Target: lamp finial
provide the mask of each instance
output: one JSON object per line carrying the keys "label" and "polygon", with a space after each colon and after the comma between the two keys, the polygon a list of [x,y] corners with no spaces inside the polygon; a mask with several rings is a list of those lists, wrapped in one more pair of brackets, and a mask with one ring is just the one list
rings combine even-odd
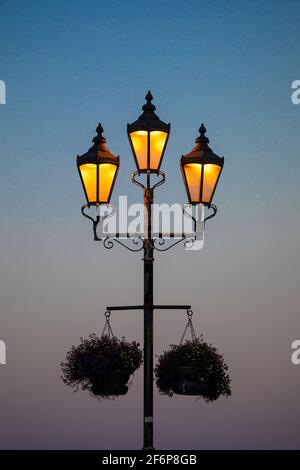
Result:
{"label": "lamp finial", "polygon": [[149,90],[145,97],[145,98],[147,102],[143,105],[142,110],[144,111],[144,115],[146,113],[150,115],[149,117],[151,116],[155,116],[154,110],[155,111],[156,109],[155,104],[154,106],[152,102],[153,98],[153,95],[152,95],[150,90]]}
{"label": "lamp finial", "polygon": [[199,129],[200,136],[197,137],[195,141],[196,143],[200,143],[204,145],[207,145],[209,142],[209,140],[205,134],[207,130],[206,129],[205,125],[202,123]]}
{"label": "lamp finial", "polygon": [[96,129],[97,134],[98,135],[94,137],[92,141],[96,144],[99,144],[106,143],[106,139],[105,138],[102,134],[103,134],[104,130],[100,122],[99,123]]}

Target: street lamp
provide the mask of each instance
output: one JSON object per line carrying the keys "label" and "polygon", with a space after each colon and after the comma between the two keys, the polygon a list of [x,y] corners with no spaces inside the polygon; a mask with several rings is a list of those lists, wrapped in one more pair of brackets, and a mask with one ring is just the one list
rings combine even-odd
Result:
{"label": "street lamp", "polygon": [[207,206],[211,206],[212,199],[222,171],[224,163],[224,159],[216,155],[208,145],[209,139],[205,136],[206,130],[205,126],[202,124],[199,130],[200,135],[196,139],[196,145],[191,152],[181,157],[181,169],[185,185],[189,203],[193,205],[198,204],[202,204]]}
{"label": "street lamp", "polygon": [[93,205],[97,206],[109,203],[119,168],[119,157],[112,154],[106,146],[106,140],[103,135],[103,129],[100,123],[96,130],[97,136],[93,138],[94,145],[84,154],[80,156],[77,156],[77,165],[87,202],[88,206]]}
{"label": "street lamp", "polygon": [[152,102],[153,96],[149,90],[145,98],[147,102],[142,107],[143,112],[135,122],[127,125],[127,130],[128,136],[139,174],[142,173],[158,173],[167,144],[170,131],[170,124],[163,123],[155,113],[156,108]]}
{"label": "street lamp", "polygon": [[[144,449],[153,449],[153,313],[155,309],[180,309],[189,310],[191,305],[155,305],[153,297],[153,273],[154,251],[166,251],[183,241],[185,246],[191,248],[201,232],[202,220],[195,218],[183,208],[183,215],[192,219],[194,223],[192,232],[167,233],[160,233],[155,237],[152,232],[152,207],[154,200],[154,190],[165,182],[165,175],[160,169],[170,132],[170,125],[161,121],[155,113],[155,107],[152,103],[153,98],[149,90],[146,96],[146,103],[143,107],[143,112],[137,120],[127,126],[127,132],[137,169],[132,175],[132,182],[143,189],[144,197],[144,229],[140,234],[118,233],[108,233],[103,231],[103,220],[114,213],[114,207],[109,202],[119,167],[119,158],[110,153],[106,146],[101,125],[97,127],[97,135],[93,140],[94,144],[87,153],[77,158],[77,164],[87,201],[81,208],[82,214],[93,222],[94,240],[103,242],[105,248],[111,249],[115,242],[133,252],[143,251],[144,289],[144,301],[143,305],[117,306],[107,306],[107,311],[120,310],[143,310],[144,316]],[[208,139],[205,135],[206,130],[202,124],[200,131],[200,135],[197,139],[195,148],[188,154],[181,157],[181,166],[190,205],[194,205],[201,209],[203,205],[213,209],[213,214],[207,217],[203,222],[215,216],[217,208],[211,203],[224,163],[224,159],[217,156],[208,146]],[[112,206],[112,213],[100,216],[100,204]],[[91,206],[96,206],[96,214],[95,218],[85,212]],[[137,178],[146,173],[146,180],[145,185]],[[123,242],[124,238],[132,241],[132,247]],[[153,177],[160,178],[151,186]],[[174,241],[170,244],[165,244],[167,238]]]}

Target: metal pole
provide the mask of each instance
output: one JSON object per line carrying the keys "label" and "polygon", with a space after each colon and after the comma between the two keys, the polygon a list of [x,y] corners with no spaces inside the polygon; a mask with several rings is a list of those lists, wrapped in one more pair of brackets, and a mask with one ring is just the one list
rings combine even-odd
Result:
{"label": "metal pole", "polygon": [[152,221],[151,208],[153,201],[153,189],[150,188],[150,176],[148,173],[147,178],[147,187],[144,191],[145,228],[145,233],[144,256],[143,260],[144,264],[144,304],[148,308],[144,308],[144,443],[143,448],[148,450],[153,448],[153,251],[152,228]]}

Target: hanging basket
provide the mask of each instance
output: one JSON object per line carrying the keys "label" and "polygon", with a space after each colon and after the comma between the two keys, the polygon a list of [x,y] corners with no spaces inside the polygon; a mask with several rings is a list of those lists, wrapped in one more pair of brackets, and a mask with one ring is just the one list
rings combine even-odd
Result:
{"label": "hanging basket", "polygon": [[127,393],[128,389],[128,382],[135,370],[139,368],[142,362],[142,353],[137,342],[129,342],[122,338],[120,339],[113,335],[109,321],[109,316],[106,315],[106,322],[101,338],[93,334],[85,339],[81,338],[79,346],[73,346],[67,354],[65,362],[61,363],[62,371],[62,379],[68,386],[73,387],[76,391],[80,389],[89,391],[91,395],[101,399],[113,398]]}
{"label": "hanging basket", "polygon": [[[155,369],[156,383],[160,393],[170,396],[174,394],[197,396],[201,397],[207,402],[216,400],[222,395],[227,396],[231,395],[230,383],[230,379],[227,372],[228,368],[224,361],[223,356],[218,353],[217,349],[203,341],[202,336],[199,338],[196,337],[191,318],[192,314],[189,310],[188,322],[185,330],[179,345],[171,345],[169,350],[165,352],[158,358],[158,362]],[[190,341],[184,339],[186,332],[190,329],[192,338]]]}

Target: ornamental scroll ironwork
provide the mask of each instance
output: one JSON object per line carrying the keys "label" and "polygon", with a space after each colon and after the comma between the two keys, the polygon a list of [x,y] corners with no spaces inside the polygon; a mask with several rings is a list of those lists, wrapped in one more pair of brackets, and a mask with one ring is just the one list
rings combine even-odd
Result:
{"label": "ornamental scroll ironwork", "polygon": [[[83,215],[92,222],[94,238],[95,241],[101,241],[106,249],[112,249],[117,244],[132,252],[141,252],[145,247],[145,233],[108,233],[103,230],[104,225],[108,219],[114,216],[116,212],[116,208],[113,204],[109,203],[104,205],[108,211],[105,215],[101,215],[100,210],[100,206],[96,206],[96,213],[95,218],[86,212],[91,206],[88,204],[84,204],[81,209]],[[215,216],[218,208],[212,204],[208,206],[213,212],[203,220],[202,213],[198,214],[198,218],[193,216],[192,211],[188,210],[191,204],[185,204],[182,210],[183,216],[192,220],[192,232],[165,233],[161,233],[148,240],[148,248],[150,242],[150,248],[159,252],[165,252],[176,246],[183,242],[185,249],[191,249],[196,241],[201,239],[206,222]],[[149,175],[146,175],[147,179],[147,184],[146,186],[136,178],[141,176],[137,170],[132,175],[132,182],[143,190],[146,195],[150,193],[153,197],[153,190],[164,183],[166,178],[164,173],[159,170],[157,174],[160,178],[157,183],[151,187],[149,183]]]}

